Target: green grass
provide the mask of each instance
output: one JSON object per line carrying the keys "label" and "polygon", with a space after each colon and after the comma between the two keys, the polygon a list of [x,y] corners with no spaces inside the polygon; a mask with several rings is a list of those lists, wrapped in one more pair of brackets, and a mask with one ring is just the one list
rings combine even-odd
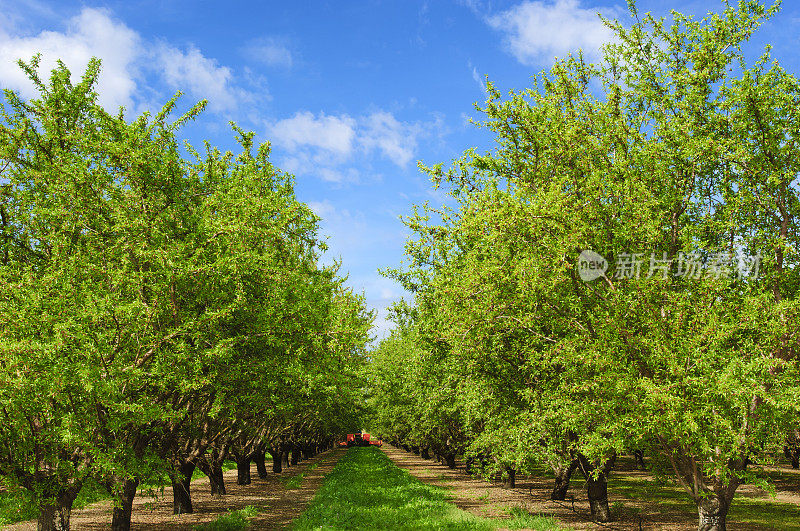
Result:
{"label": "green grass", "polygon": [[216,520],[204,525],[196,526],[194,529],[202,531],[236,531],[248,529],[250,526],[248,519],[257,515],[258,509],[252,506],[248,506],[240,510],[234,511],[230,511],[223,515],[219,516]]}
{"label": "green grass", "polygon": [[300,488],[302,482],[306,475],[306,472],[292,476],[286,477],[282,477],[281,480],[284,484],[285,488],[289,490],[292,490]]}
{"label": "green grass", "polygon": [[559,525],[557,521],[551,517],[531,514],[519,507],[515,507],[510,510],[511,520],[502,525],[510,529],[528,529],[536,531],[555,531],[567,529]]}
{"label": "green grass", "polygon": [[295,530],[328,529],[490,530],[498,528],[494,521],[472,516],[447,502],[445,490],[421,482],[397,467],[377,447],[351,448],[326,478],[325,482],[307,510],[295,523]]}

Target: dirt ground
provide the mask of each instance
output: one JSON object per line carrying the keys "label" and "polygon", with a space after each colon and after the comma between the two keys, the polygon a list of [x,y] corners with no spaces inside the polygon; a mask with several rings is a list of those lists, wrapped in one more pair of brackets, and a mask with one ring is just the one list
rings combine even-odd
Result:
{"label": "dirt ground", "polygon": [[[228,494],[223,497],[212,498],[208,481],[205,477],[194,480],[191,486],[194,514],[172,515],[172,488],[167,488],[155,498],[140,494],[134,501],[132,529],[154,531],[190,530],[198,525],[212,521],[229,510],[238,510],[250,505],[259,508],[259,514],[251,520],[253,529],[275,530],[284,529],[303,512],[321,485],[324,478],[347,450],[334,449],[287,469],[281,474],[273,474],[268,465],[268,478],[259,479],[254,464],[251,471],[252,483],[246,486],[236,485],[236,469],[225,472],[225,481]],[[112,502],[103,501],[73,512],[71,520],[71,529],[77,531],[110,529]],[[36,531],[36,522],[25,522],[3,527],[3,531]],[[306,473],[297,489],[287,489],[285,485],[286,479],[301,473]]]}
{"label": "dirt ground", "polygon": [[[566,503],[549,500],[551,481],[544,478],[517,477],[517,488],[508,489],[499,484],[469,477],[461,464],[455,470],[386,444],[382,449],[393,462],[427,483],[438,485],[449,490],[452,502],[462,509],[483,517],[507,517],[510,507],[521,507],[532,513],[548,515],[577,530],[663,530],[694,531],[697,525],[694,517],[674,508],[661,506],[657,510],[630,499],[616,496],[612,485],[609,490],[610,503],[621,502],[628,511],[615,515],[618,521],[608,524],[599,524],[591,522],[585,490],[571,487]],[[267,479],[259,479],[253,465],[251,486],[236,485],[236,470],[226,471],[225,476],[228,493],[225,497],[211,497],[207,478],[197,478],[192,484],[193,514],[172,515],[172,489],[167,488],[155,498],[141,493],[134,502],[132,529],[157,531],[190,530],[198,525],[212,521],[226,511],[241,509],[249,505],[259,508],[259,514],[251,520],[253,529],[286,529],[307,507],[328,474],[347,449],[334,449],[286,470],[281,475],[269,473]],[[71,526],[74,531],[110,529],[111,501],[103,501],[73,512]],[[800,504],[800,497],[795,486],[777,484],[778,495],[775,501]],[[634,478],[648,475],[622,461],[612,474]],[[25,522],[4,527],[3,531],[36,531],[36,522]],[[759,497],[764,494],[752,486],[742,486],[739,494],[748,497]],[[286,489],[286,480],[304,472],[304,477],[297,489]],[[762,528],[729,520],[729,527],[739,530],[754,531]],[[640,516],[633,514],[638,508]]]}
{"label": "dirt ground", "polygon": [[[482,517],[508,517],[510,507],[521,507],[532,513],[551,516],[577,530],[652,530],[693,531],[697,529],[696,515],[687,515],[678,509],[662,506],[657,511],[637,501],[615,495],[613,487],[613,475],[623,475],[630,478],[649,475],[623,463],[614,469],[609,490],[609,503],[621,502],[627,510],[620,514],[614,514],[617,521],[607,524],[591,522],[588,502],[584,489],[570,488],[567,501],[559,502],[549,500],[552,484],[547,478],[517,477],[515,489],[507,489],[500,484],[472,478],[465,473],[462,462],[455,470],[448,469],[446,465],[427,460],[398,448],[386,444],[381,448],[394,463],[427,483],[442,486],[450,491],[451,501],[460,508]],[[776,501],[800,504],[800,494],[779,490]],[[731,529],[750,531],[763,530],[763,528],[738,522],[729,517],[728,524]],[[759,496],[763,494],[753,487],[741,486],[739,495],[750,496]],[[633,513],[636,509],[640,510],[639,517]]]}

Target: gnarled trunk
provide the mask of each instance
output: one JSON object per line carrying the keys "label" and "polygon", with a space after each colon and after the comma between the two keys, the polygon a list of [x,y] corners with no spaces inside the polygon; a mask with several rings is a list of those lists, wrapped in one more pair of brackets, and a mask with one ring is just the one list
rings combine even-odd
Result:
{"label": "gnarled trunk", "polygon": [[112,531],[130,531],[131,526],[132,508],[139,482],[139,478],[127,478],[122,481],[122,488],[116,494],[117,499],[112,512],[112,522],[111,527]]}
{"label": "gnarled trunk", "polygon": [[642,471],[646,469],[644,461],[644,455],[642,450],[633,450],[633,454],[636,464],[637,469]]}
{"label": "gnarled trunk", "polygon": [[796,444],[784,446],[784,455],[790,460],[792,469],[796,469],[800,468],[800,445]]}
{"label": "gnarled trunk", "polygon": [[175,468],[171,476],[171,480],[173,491],[173,514],[185,514],[193,512],[190,490],[190,485],[193,472],[197,465],[193,462],[184,462]]}
{"label": "gnarled trunk", "polygon": [[273,473],[282,473],[282,466],[283,452],[279,449],[270,449],[268,451],[272,458],[272,463]]}
{"label": "gnarled trunk", "polygon": [[224,460],[215,449],[210,458],[204,456],[198,460],[197,467],[208,477],[212,496],[221,496],[226,494],[222,464]]}
{"label": "gnarled trunk", "polygon": [[253,453],[253,461],[255,462],[259,478],[264,479],[267,477],[267,471],[265,461],[265,452],[261,451]]}
{"label": "gnarled trunk", "polygon": [[609,507],[607,485],[608,476],[616,459],[616,454],[606,461],[602,467],[597,468],[586,458],[582,454],[578,454],[578,465],[586,479],[587,495],[590,505],[590,509],[592,518],[600,522],[610,522],[612,518]]}
{"label": "gnarled trunk", "polygon": [[725,495],[721,496],[714,495],[702,498],[697,502],[699,520],[698,527],[698,531],[726,531],[726,520],[732,498],[727,500]]}
{"label": "gnarled trunk", "polygon": [[72,506],[76,497],[82,487],[82,483],[76,483],[65,489],[59,491],[54,499],[40,505],[37,523],[37,531],[69,531],[70,527],[70,518]]}
{"label": "gnarled trunk", "polygon": [[505,471],[504,486],[508,488],[515,488],[515,484],[516,470],[513,468],[506,466]]}
{"label": "gnarled trunk", "polygon": [[578,460],[573,460],[567,465],[560,464],[553,467],[555,477],[554,486],[551,496],[551,500],[560,501],[565,500],[568,490],[571,477],[578,465]]}
{"label": "gnarled trunk", "polygon": [[445,456],[445,462],[449,469],[456,469],[455,454],[450,453],[446,455]]}
{"label": "gnarled trunk", "polygon": [[287,468],[291,466],[290,461],[290,451],[287,447],[281,450],[282,467]]}
{"label": "gnarled trunk", "polygon": [[237,485],[249,485],[251,482],[250,466],[251,460],[251,455],[236,455],[237,471]]}

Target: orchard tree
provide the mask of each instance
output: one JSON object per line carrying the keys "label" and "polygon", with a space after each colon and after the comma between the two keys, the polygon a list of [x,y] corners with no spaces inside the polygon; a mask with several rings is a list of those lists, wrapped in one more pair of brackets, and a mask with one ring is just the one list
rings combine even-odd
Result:
{"label": "orchard tree", "polygon": [[[406,221],[418,236],[408,247],[409,267],[392,273],[416,293],[424,341],[451,351],[463,372],[489,399],[471,399],[470,417],[482,420],[476,449],[496,448],[497,441],[515,436],[521,443],[512,451],[497,450],[501,460],[521,467],[534,460],[576,462],[587,477],[592,514],[602,521],[610,518],[605,497],[606,479],[617,453],[628,447],[647,448],[657,471],[671,474],[697,504],[700,530],[725,530],[728,510],[738,485],[759,479],[747,466],[773,459],[798,421],[796,270],[799,82],[765,55],[750,68],[743,46],[759,25],[777,9],[752,0],[698,20],[674,12],[671,23],[647,15],[629,27],[608,21],[618,39],[605,47],[600,64],[586,64],[582,56],[568,57],[535,78],[534,88],[503,97],[491,84],[484,125],[496,133],[497,149],[483,155],[470,150],[447,171],[438,165],[427,169],[437,184],[448,187],[459,206],[452,210],[423,209]],[[590,250],[608,261],[593,279],[582,277],[581,252]],[[498,423],[493,403],[512,413]]]}
{"label": "orchard tree", "polygon": [[[324,246],[317,237],[318,218],[294,196],[293,179],[270,164],[268,143],[254,149],[252,135],[235,127],[242,153],[222,153],[207,144],[204,155],[187,146],[191,157],[186,160],[175,133],[202,110],[204,101],[171,123],[175,97],[158,113],[128,121],[122,112],[111,116],[95,103],[99,61],[93,60],[78,85],[60,62],[47,83],[39,78],[37,57],[20,65],[40,91],[40,98],[25,102],[8,90],[0,124],[0,176],[3,180],[0,219],[3,230],[0,269],[0,476],[30,491],[40,508],[40,529],[68,529],[71,506],[85,479],[96,477],[115,497],[113,529],[129,529],[132,503],[139,482],[169,472],[173,482],[176,512],[191,511],[190,474],[208,449],[229,446],[240,435],[261,452],[268,439],[288,428],[279,421],[306,410],[310,425],[302,434],[320,441],[320,430],[335,424],[327,386],[360,370],[371,319],[361,299],[344,288],[335,268],[317,265]],[[300,395],[302,404],[281,407]]]}

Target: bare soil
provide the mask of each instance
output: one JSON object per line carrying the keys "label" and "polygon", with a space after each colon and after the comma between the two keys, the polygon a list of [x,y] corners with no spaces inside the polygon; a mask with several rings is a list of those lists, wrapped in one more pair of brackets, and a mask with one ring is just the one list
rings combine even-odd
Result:
{"label": "bare soil", "polygon": [[[225,472],[225,482],[228,495],[212,498],[207,478],[198,478],[192,482],[191,490],[194,513],[190,514],[172,515],[172,489],[167,487],[155,497],[140,493],[134,501],[132,529],[158,531],[190,530],[199,525],[213,521],[227,511],[238,510],[250,505],[259,508],[259,514],[251,519],[252,529],[276,530],[288,528],[293,520],[303,512],[321,485],[325,477],[347,450],[335,448],[287,469],[280,474],[273,474],[268,465],[268,478],[260,479],[253,464],[251,470],[252,484],[243,486],[236,484],[237,470],[232,470]],[[89,530],[105,530],[110,528],[112,501],[102,501],[72,512],[71,529],[78,531]],[[36,531],[36,521],[7,525],[3,531]],[[305,474],[298,488],[290,489],[285,485],[288,479],[299,474]]]}
{"label": "bare soil", "polygon": [[[631,460],[621,459],[613,471],[609,485],[609,503],[619,502],[625,509],[614,514],[615,522],[604,524],[592,522],[585,490],[571,486],[565,502],[550,501],[553,480],[543,477],[517,476],[515,489],[508,489],[499,482],[490,482],[484,479],[471,477],[466,473],[462,464],[451,470],[444,464],[429,460],[390,445],[386,444],[381,448],[392,461],[426,483],[441,486],[449,491],[451,502],[460,508],[478,516],[494,518],[509,518],[509,510],[513,507],[520,507],[534,514],[540,514],[553,517],[563,524],[577,530],[650,530],[695,531],[697,527],[697,516],[671,504],[655,506],[615,494],[613,484],[614,477],[650,477],[648,473],[636,470]],[[777,498],[771,498],[758,488],[747,485],[740,487],[737,496],[750,497],[759,497],[785,503],[800,503],[800,496],[796,490],[782,490],[796,487],[800,482],[800,475],[794,487],[777,485]],[[727,523],[731,529],[750,531],[765,529],[729,518]],[[792,469],[780,469],[785,473]]]}

